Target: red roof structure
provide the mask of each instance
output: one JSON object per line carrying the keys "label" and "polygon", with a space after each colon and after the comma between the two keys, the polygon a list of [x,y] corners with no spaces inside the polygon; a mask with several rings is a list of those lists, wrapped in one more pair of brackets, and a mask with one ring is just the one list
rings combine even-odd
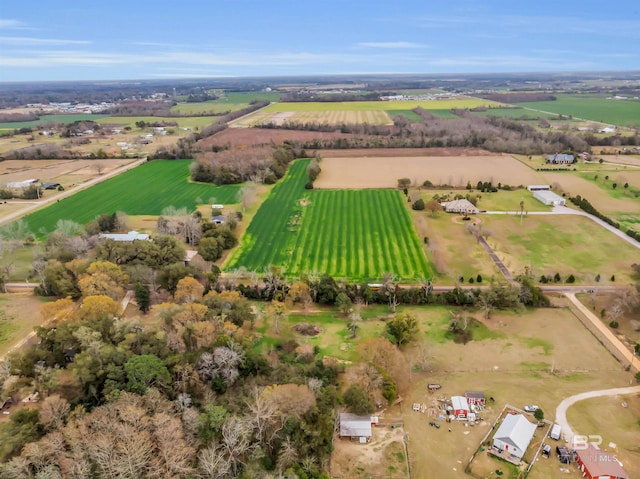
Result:
{"label": "red roof structure", "polygon": [[630,477],[624,470],[614,455],[608,452],[600,450],[590,443],[586,449],[581,449],[576,451],[576,459],[577,463],[584,475],[589,479],[629,479]]}

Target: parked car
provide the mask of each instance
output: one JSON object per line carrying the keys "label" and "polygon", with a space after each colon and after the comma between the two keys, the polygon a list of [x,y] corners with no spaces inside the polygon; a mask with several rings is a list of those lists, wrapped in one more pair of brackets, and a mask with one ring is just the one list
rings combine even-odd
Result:
{"label": "parked car", "polygon": [[550,456],[551,450],[551,446],[549,445],[544,445],[542,452],[542,456],[547,458]]}
{"label": "parked car", "polygon": [[525,405],[524,407],[524,411],[529,412],[534,412],[538,410],[539,408],[539,406],[535,405]]}

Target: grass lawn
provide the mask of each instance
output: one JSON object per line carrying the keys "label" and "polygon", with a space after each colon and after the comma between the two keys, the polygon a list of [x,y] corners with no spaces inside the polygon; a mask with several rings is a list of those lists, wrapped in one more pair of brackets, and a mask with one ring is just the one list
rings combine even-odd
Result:
{"label": "grass lawn", "polygon": [[160,215],[163,209],[168,206],[179,208],[185,207],[192,212],[198,204],[212,203],[211,199],[215,198],[215,202],[225,204],[235,203],[239,185],[218,186],[202,183],[193,183],[189,181],[189,166],[192,160],[159,160],[145,163],[140,166],[62,200],[25,217],[31,231],[38,234],[52,231],[58,219],[66,219],[85,224],[91,221],[100,214],[110,214],[121,210],[130,215]]}
{"label": "grass lawn", "polygon": [[416,113],[410,110],[386,110],[386,113],[393,119],[399,115],[404,115],[410,122],[414,123],[416,122],[421,123],[423,122],[422,118]]}
{"label": "grass lawn", "polygon": [[33,330],[33,328],[40,325],[42,321],[39,311],[40,306],[44,303],[51,301],[51,299],[39,297],[29,294],[0,294],[0,356],[5,354],[18,342]]}
{"label": "grass lawn", "polygon": [[625,284],[630,278],[630,258],[638,257],[638,250],[587,218],[574,216],[526,216],[521,224],[519,216],[493,216],[487,215],[482,217],[484,230],[490,232],[488,242],[512,273],[519,274],[528,266],[538,278],[541,274],[554,275],[557,271],[564,278],[570,274],[574,275],[577,282],[590,282],[597,273],[607,279],[615,275],[618,282]]}

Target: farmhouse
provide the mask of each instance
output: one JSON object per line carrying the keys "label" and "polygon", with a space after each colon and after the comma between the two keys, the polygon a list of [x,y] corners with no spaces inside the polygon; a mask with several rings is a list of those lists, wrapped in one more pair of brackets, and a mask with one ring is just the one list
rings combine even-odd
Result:
{"label": "farmhouse", "polygon": [[131,231],[125,234],[100,233],[99,238],[104,239],[110,239],[114,241],[121,242],[132,242],[138,240],[148,241],[150,238],[148,234],[140,233],[136,231]]}
{"label": "farmhouse", "polygon": [[608,452],[600,450],[590,443],[586,449],[581,449],[576,451],[576,461],[584,476],[589,479],[628,479],[631,477],[624,470],[614,455]]}
{"label": "farmhouse", "polygon": [[546,205],[559,206],[564,206],[566,203],[565,199],[553,192],[548,190],[539,190],[533,192],[534,198]]}
{"label": "farmhouse", "polygon": [[455,213],[474,214],[479,213],[479,209],[472,203],[466,199],[460,199],[452,201],[440,203],[446,212],[451,213]]}
{"label": "farmhouse", "polygon": [[497,448],[501,453],[507,453],[520,459],[522,458],[533,437],[536,429],[536,425],[528,421],[524,415],[520,414],[508,414],[505,418],[495,434],[493,438],[493,447]]}
{"label": "farmhouse", "polygon": [[465,392],[465,397],[468,404],[478,406],[485,406],[486,398],[484,393],[475,391]]}
{"label": "farmhouse", "polygon": [[555,153],[557,154],[546,156],[546,163],[553,164],[570,164],[574,163],[575,159],[573,155],[567,154]]}
{"label": "farmhouse", "polygon": [[462,420],[467,420],[469,416],[470,410],[469,405],[466,398],[462,396],[452,396],[451,399],[453,414],[457,419]]}
{"label": "farmhouse", "polygon": [[340,428],[339,432],[340,438],[346,438],[359,440],[359,442],[364,443],[370,441],[372,434],[371,417],[367,416],[360,416],[348,413],[340,413],[339,419],[340,423]]}

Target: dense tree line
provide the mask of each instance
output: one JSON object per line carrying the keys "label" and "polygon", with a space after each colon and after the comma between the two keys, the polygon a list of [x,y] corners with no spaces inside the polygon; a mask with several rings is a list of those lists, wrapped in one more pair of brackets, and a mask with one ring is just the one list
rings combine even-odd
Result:
{"label": "dense tree line", "polygon": [[289,163],[294,159],[304,156],[304,151],[296,147],[295,143],[286,141],[283,145],[276,147],[270,147],[258,146],[247,148],[200,153],[195,156],[196,160],[191,167],[191,176],[193,180],[214,183],[219,185],[224,184],[234,184],[249,181],[254,181],[260,183],[272,184],[285,175]]}

